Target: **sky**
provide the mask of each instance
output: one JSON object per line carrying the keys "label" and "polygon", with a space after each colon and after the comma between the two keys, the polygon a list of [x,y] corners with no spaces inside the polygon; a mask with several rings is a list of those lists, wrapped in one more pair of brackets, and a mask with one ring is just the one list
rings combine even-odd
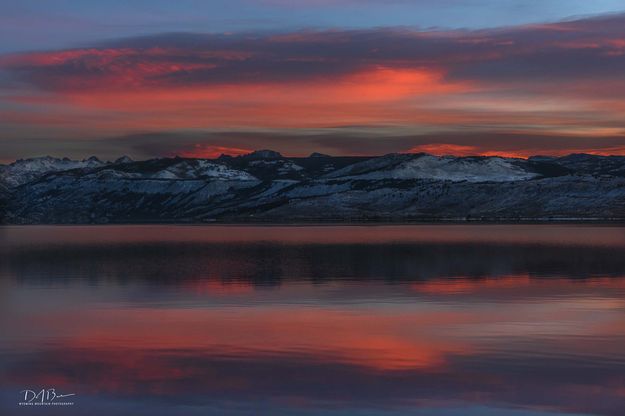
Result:
{"label": "sky", "polygon": [[160,0],[20,0],[0,0],[0,163],[43,155],[82,158],[94,155],[109,160],[124,154],[140,159],[165,156],[215,157],[222,153],[239,154],[267,147],[291,156],[304,156],[314,151],[335,155],[376,155],[397,152],[427,152],[432,154],[527,156],[535,154],[561,155],[570,153],[625,154],[625,3],[621,0],[411,0],[180,0],[175,2]]}

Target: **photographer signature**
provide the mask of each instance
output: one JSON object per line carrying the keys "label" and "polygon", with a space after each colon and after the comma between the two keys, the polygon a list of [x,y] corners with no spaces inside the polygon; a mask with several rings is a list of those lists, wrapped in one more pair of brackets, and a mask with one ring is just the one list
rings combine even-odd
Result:
{"label": "photographer signature", "polygon": [[61,394],[56,392],[55,388],[49,388],[47,389],[42,389],[37,391],[28,389],[20,391],[21,394],[23,394],[23,403],[52,403],[59,399],[70,397],[76,395],[75,393],[65,394]]}

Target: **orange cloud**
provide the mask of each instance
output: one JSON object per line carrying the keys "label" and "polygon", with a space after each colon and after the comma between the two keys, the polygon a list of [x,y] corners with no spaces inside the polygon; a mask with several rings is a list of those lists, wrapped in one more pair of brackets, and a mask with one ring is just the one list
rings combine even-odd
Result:
{"label": "orange cloud", "polygon": [[[0,117],[9,124],[12,137],[45,136],[89,138],[186,129],[287,129],[353,126],[414,128],[416,134],[431,131],[509,131],[545,135],[553,134],[591,137],[623,134],[625,109],[620,93],[624,91],[622,72],[624,49],[622,15],[598,19],[477,31],[431,32],[391,29],[313,31],[266,35],[161,34],[111,42],[100,47],[0,56],[0,69],[7,72],[11,91],[0,99]],[[563,154],[574,148],[539,146],[533,148],[489,147],[471,143],[422,144],[410,150],[434,153],[470,154],[524,157],[532,153]],[[206,147],[188,154],[211,155],[217,153]],[[247,149],[245,144],[216,143],[227,148]],[[604,153],[604,149],[587,148],[590,153]]]}
{"label": "orange cloud", "polygon": [[[111,88],[94,90],[71,89],[58,91],[41,98],[19,95],[14,101],[44,109],[54,105],[54,111],[49,115],[44,112],[15,112],[5,115],[15,123],[65,126],[73,125],[82,130],[93,129],[100,131],[132,131],[141,130],[148,126],[153,130],[244,126],[253,127],[323,127],[331,125],[375,124],[416,122],[439,123],[463,122],[467,116],[404,106],[406,100],[425,99],[470,91],[473,87],[467,82],[447,82],[444,72],[436,70],[374,67],[367,70],[336,78],[301,82],[226,84],[193,87],[164,85],[147,88],[118,88],[130,80],[105,82]],[[213,154],[216,152],[198,150],[197,154]],[[78,110],[83,116],[75,117]]]}
{"label": "orange cloud", "polygon": [[90,107],[126,110],[136,109],[136,105],[145,105],[151,102],[150,108],[158,108],[163,105],[170,110],[172,105],[220,103],[226,101],[231,103],[270,104],[283,103],[287,105],[326,105],[372,103],[399,100],[410,97],[471,91],[470,83],[449,82],[444,79],[444,73],[440,71],[421,69],[396,69],[384,67],[375,67],[368,70],[337,78],[300,82],[289,82],[230,84],[226,83],[213,85],[209,87],[180,87],[164,85],[147,89],[131,89],[78,92],[61,93],[59,97],[65,97],[69,102]]}

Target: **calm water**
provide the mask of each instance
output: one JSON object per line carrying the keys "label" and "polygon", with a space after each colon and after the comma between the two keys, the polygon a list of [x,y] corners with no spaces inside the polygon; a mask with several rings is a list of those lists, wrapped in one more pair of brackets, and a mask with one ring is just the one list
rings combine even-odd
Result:
{"label": "calm water", "polygon": [[[625,228],[602,226],[540,225],[438,225],[434,226],[286,227],[208,226],[6,227],[0,230],[0,415],[379,415],[625,415]],[[19,406],[23,389],[55,388],[58,394],[77,394],[57,401],[72,402],[73,406]]]}

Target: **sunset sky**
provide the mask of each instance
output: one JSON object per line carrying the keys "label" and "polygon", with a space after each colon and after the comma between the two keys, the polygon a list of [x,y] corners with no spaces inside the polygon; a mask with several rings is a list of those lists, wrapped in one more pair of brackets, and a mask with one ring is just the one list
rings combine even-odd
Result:
{"label": "sunset sky", "polygon": [[215,157],[222,153],[239,154],[267,147],[292,156],[303,156],[315,151],[336,155],[365,155],[423,151],[435,154],[528,156],[534,154],[566,154],[576,152],[625,155],[625,3],[621,0],[401,0],[136,0],[47,0],[0,1],[0,163],[41,155],[113,158],[126,154],[136,158],[167,156]]}

